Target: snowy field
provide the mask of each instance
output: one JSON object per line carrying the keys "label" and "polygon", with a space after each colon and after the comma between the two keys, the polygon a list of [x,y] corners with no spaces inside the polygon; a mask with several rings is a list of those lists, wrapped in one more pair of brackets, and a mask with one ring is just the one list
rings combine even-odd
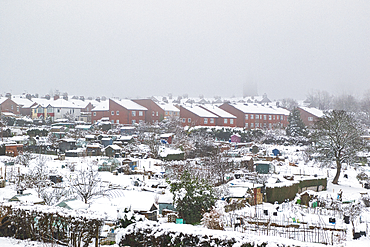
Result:
{"label": "snowy field", "polygon": [[[81,203],[75,203],[75,210],[83,210],[101,215],[107,220],[111,221],[115,221],[124,208],[131,207],[146,209],[156,200],[171,201],[172,195],[168,189],[164,189],[154,188],[153,185],[167,185],[163,179],[150,179],[146,176],[140,175],[125,175],[121,174],[115,175],[109,172],[99,172],[101,179],[108,186],[116,188],[105,196],[94,197],[88,205]],[[278,177],[284,183],[283,175],[290,175],[298,176],[315,175],[322,177],[328,177],[328,187],[326,191],[318,192],[317,196],[335,200],[339,191],[343,191],[342,201],[358,201],[362,193],[366,193],[370,192],[362,186],[356,178],[357,174],[362,171],[370,175],[370,167],[366,166],[354,168],[349,166],[344,165],[339,181],[339,185],[335,185],[331,183],[336,171],[335,169],[321,167],[311,162],[305,163],[303,157],[302,147],[271,146],[265,145],[266,152],[270,153],[272,149],[277,148],[281,150],[283,157],[286,157],[286,161],[276,165],[276,170],[279,174],[274,175],[266,182],[273,184]],[[303,222],[315,223],[319,221],[326,221],[331,215],[326,210],[322,216],[309,209],[302,209],[286,204],[286,206],[281,205],[279,217],[283,221],[288,221],[294,218],[298,218]],[[49,156],[47,163],[47,169],[49,174],[57,174],[62,175],[65,179],[72,175],[69,169],[65,168],[67,164],[75,164],[76,170],[85,168],[87,164],[97,160],[94,158],[67,158],[63,161],[56,160]],[[335,227],[342,228],[346,228],[348,233],[345,241],[334,246],[370,246],[370,240],[369,236],[356,240],[352,240],[352,232],[352,225],[344,224],[340,216],[337,216],[337,222]],[[5,238],[0,238],[0,247],[17,246],[52,246],[42,243]],[[150,159],[140,159],[138,162],[138,168],[155,173],[163,172],[163,168],[157,164],[161,161]],[[354,222],[356,229],[363,229],[370,226],[370,212],[366,207],[361,216]],[[16,190],[15,185],[7,184],[5,188],[0,188],[0,202],[5,202],[16,194]],[[36,159],[31,161],[30,168],[16,166],[6,167],[7,171],[7,178],[19,172],[26,172],[33,169],[35,165]],[[267,209],[272,212],[277,205],[265,203],[258,206],[260,211]],[[256,209],[251,207],[239,211],[238,213],[246,215],[256,212]],[[276,246],[279,241],[285,242],[283,238],[278,237],[274,238],[270,236],[268,237],[274,239],[268,246]],[[5,167],[4,163],[9,157],[0,157],[0,165],[2,173],[4,173]],[[321,246],[321,244],[302,242],[301,246]],[[253,238],[260,239],[266,238],[258,233],[253,235]],[[24,193],[38,194],[32,189],[28,189]],[[197,227],[197,231],[210,231],[208,229]],[[192,227],[172,225],[181,231],[181,227]],[[226,229],[227,234],[232,234],[232,229]],[[165,222],[164,218],[159,217],[159,222]],[[98,163],[104,161],[100,157]],[[236,183],[237,179],[232,182]],[[345,179],[344,174],[347,175]]]}

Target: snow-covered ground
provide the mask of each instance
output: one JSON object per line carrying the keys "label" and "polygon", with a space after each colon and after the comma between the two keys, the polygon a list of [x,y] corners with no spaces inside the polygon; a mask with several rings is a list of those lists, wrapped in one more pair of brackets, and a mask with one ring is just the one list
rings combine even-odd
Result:
{"label": "snow-covered ground", "polygon": [[[130,207],[138,209],[149,209],[151,205],[162,198],[167,201],[172,197],[168,189],[162,188],[158,188],[157,185],[166,185],[165,180],[161,179],[151,179],[147,176],[141,175],[125,175],[121,174],[115,175],[109,172],[100,172],[100,177],[107,185],[116,188],[104,196],[94,197],[90,202],[86,210],[103,215],[106,220],[115,221],[123,209]],[[314,175],[328,177],[328,186],[326,191],[318,192],[317,195],[324,198],[332,198],[336,200],[339,190],[343,191],[342,200],[345,201],[359,200],[361,193],[368,193],[370,190],[364,189],[355,176],[361,171],[363,171],[370,175],[370,167],[366,166],[354,168],[349,166],[344,166],[339,182],[339,186],[331,183],[336,171],[335,169],[321,167],[311,162],[305,163],[303,157],[302,147],[292,147],[269,145],[265,145],[266,153],[270,154],[272,149],[277,148],[281,151],[283,157],[286,157],[286,161],[276,165],[276,170],[279,174],[273,176],[282,180],[282,175],[295,175],[296,177],[308,175]],[[61,175],[66,179],[71,175],[70,171],[66,166],[73,163],[77,169],[86,168],[86,164],[96,161],[97,158],[68,158],[62,161],[52,159],[55,157],[49,156],[47,163],[47,169],[48,173]],[[318,214],[307,209],[292,209],[293,206],[280,207],[282,221],[283,220],[298,218],[302,221],[309,222],[316,222],[320,220]],[[164,171],[162,167],[154,164],[160,164],[160,161],[152,159],[138,159],[138,168],[147,171],[151,171],[158,174]],[[0,238],[0,247],[17,246],[47,246],[47,244],[29,241],[23,241],[7,238]],[[348,234],[347,240],[335,246],[370,246],[370,237],[365,237],[355,241],[350,238],[352,234]],[[15,185],[7,183],[6,188],[0,188],[0,202],[5,202],[16,194]],[[18,166],[6,166],[7,178],[11,180],[11,176],[15,176],[19,171],[24,172],[34,168],[36,160],[32,160],[29,168]],[[366,208],[359,219],[355,221],[355,227],[360,228],[370,224],[370,212]],[[276,209],[276,205],[266,203],[259,206],[260,210],[267,209],[271,212]],[[339,216],[336,227],[340,227],[347,228],[349,233],[353,229],[351,225],[343,224],[342,220]],[[9,157],[0,157],[0,166],[2,174],[4,176],[5,166],[3,162]],[[252,214],[255,209],[251,208],[245,208],[239,213]],[[321,244],[305,243],[300,246],[318,246]],[[29,189],[24,192],[37,195],[36,190]],[[179,229],[192,226],[178,226],[173,224],[173,228]],[[327,215],[321,217],[326,221],[330,215],[330,211]],[[210,231],[201,227],[197,227],[198,231]],[[259,236],[255,235],[254,238],[264,238],[263,234]],[[268,183],[274,183],[275,178],[268,181]],[[165,218],[159,218],[160,222],[164,222]],[[227,229],[227,234],[230,234],[231,229]],[[276,238],[277,240],[286,242],[280,238]],[[103,159],[99,157],[99,163]],[[345,173],[348,178],[343,177]],[[301,216],[297,216],[298,212]],[[170,223],[167,227],[171,227]]]}

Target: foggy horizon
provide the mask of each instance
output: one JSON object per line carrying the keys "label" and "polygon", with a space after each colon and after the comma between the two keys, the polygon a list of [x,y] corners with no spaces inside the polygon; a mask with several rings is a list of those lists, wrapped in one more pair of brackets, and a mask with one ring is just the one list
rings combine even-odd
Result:
{"label": "foggy horizon", "polygon": [[188,1],[184,2],[162,1],[0,1],[0,67],[1,95],[9,92],[16,94],[26,93],[44,95],[56,90],[73,95],[117,97],[124,98],[143,98],[153,96],[166,96],[170,93],[175,96],[187,94],[191,97],[202,95],[208,98],[219,96],[225,98],[242,97],[246,87],[256,90],[259,96],[266,93],[270,100],[289,98],[304,100],[309,93],[317,90],[326,91],[334,95],[349,94],[361,97],[370,87],[370,3],[366,1],[341,2],[337,1],[317,1],[301,2],[284,0],[259,2],[253,1]]}

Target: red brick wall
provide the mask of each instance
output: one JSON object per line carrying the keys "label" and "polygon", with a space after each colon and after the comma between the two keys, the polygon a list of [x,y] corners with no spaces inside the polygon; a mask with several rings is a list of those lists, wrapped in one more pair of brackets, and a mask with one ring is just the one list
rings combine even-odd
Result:
{"label": "red brick wall", "polygon": [[[300,112],[301,118],[305,125],[308,126],[313,126],[314,124],[319,118],[316,116],[298,107],[298,109]],[[312,118],[313,121],[308,121],[309,117],[313,117]]]}
{"label": "red brick wall", "polygon": [[[204,118],[200,117],[197,115],[188,110],[181,106],[180,107],[180,116],[181,122],[183,126],[216,126],[216,124],[217,118],[213,118],[214,120],[212,124],[210,118],[207,118],[207,121],[208,120],[206,124],[204,122]],[[184,122],[181,120],[185,118],[185,122]],[[189,118],[191,118],[191,122],[188,121]]]}
{"label": "red brick wall", "polygon": [[104,117],[110,117],[110,115],[109,111],[92,111],[91,119],[92,123],[94,123]]}
{"label": "red brick wall", "polygon": [[18,115],[20,114],[20,107],[14,102],[10,99],[6,99],[0,106],[0,112],[10,112],[15,114]]}
{"label": "red brick wall", "polygon": [[[142,116],[139,116],[139,110],[135,110],[135,116],[133,116],[132,111],[127,110],[127,109],[122,106],[111,100],[109,100],[109,108],[110,120],[114,120],[115,125],[119,119],[119,124],[132,124],[132,121],[135,120],[135,123],[139,123],[141,121],[145,121],[146,111],[142,110]],[[119,111],[119,115],[117,115],[117,111]],[[113,110],[113,115],[112,113]]]}
{"label": "red brick wall", "polygon": [[[248,113],[248,119],[246,119],[246,115],[245,113],[226,103],[220,106],[220,108],[224,110],[237,117],[236,122],[236,126],[239,127],[246,127],[246,124],[248,124],[248,129],[253,128],[257,128],[264,129],[262,128],[272,129],[278,126],[285,127],[288,125],[287,117],[289,117],[285,115],[273,114],[264,114]],[[258,115],[258,119],[256,119],[256,115]],[[251,118],[251,115],[253,115],[253,118]],[[281,116],[283,116],[283,119],[281,119]],[[270,121],[270,117],[271,115],[271,119]],[[258,124],[258,126],[255,125]]]}
{"label": "red brick wall", "polygon": [[232,106],[227,103],[225,103],[221,105],[220,108],[233,115],[237,117],[234,121],[236,122],[236,126],[239,127],[245,127],[244,113],[241,111]]}
{"label": "red brick wall", "polygon": [[150,123],[159,122],[163,120],[164,118],[164,110],[156,104],[153,100],[149,99],[137,99],[135,100],[131,100],[133,101],[142,106],[143,106],[148,109],[147,114],[146,112],[145,122]]}

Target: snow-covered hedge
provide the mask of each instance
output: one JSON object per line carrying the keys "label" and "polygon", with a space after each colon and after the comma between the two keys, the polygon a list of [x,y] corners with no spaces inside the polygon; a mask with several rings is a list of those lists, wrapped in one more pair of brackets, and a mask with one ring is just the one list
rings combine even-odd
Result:
{"label": "snow-covered hedge", "polygon": [[10,205],[5,203],[0,205],[0,236],[11,237],[18,239],[26,239],[35,240],[43,242],[49,242],[56,243],[67,246],[87,246],[93,239],[97,239],[99,235],[99,230],[103,223],[103,221],[99,216],[73,212],[73,216],[65,210],[47,206],[26,206]]}
{"label": "snow-covered hedge", "polygon": [[299,241],[277,237],[269,236],[259,236],[236,232],[213,230],[203,228],[199,226],[184,225],[169,223],[161,224],[154,222],[147,221],[145,222],[138,222],[118,231],[117,237],[117,241],[120,247],[129,246],[154,246],[200,246],[209,247],[213,246],[248,247],[273,247],[277,246],[281,247],[290,246],[320,246],[319,244],[299,242]]}

